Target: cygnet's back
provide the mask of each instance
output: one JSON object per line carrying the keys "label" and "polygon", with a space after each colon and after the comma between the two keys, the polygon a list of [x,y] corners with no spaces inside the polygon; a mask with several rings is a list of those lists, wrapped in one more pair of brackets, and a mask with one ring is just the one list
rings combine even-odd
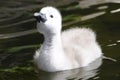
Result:
{"label": "cygnet's back", "polygon": [[91,29],[87,28],[72,28],[67,30],[63,32],[62,33],[62,41],[65,53],[70,56],[71,60],[70,58],[71,61],[76,61],[76,63],[82,67],[86,66],[93,61],[98,58],[102,55],[101,49],[97,42],[96,41],[96,36],[95,34]]}
{"label": "cygnet's back", "polygon": [[65,70],[73,69],[81,67],[87,66],[91,63],[98,58],[102,56],[101,48],[100,47],[96,41],[96,36],[94,32],[90,29],[86,28],[74,28],[66,30],[61,33],[62,23],[62,18],[60,13],[56,8],[50,7],[43,7],[39,13],[35,13],[34,16],[36,17],[37,21],[37,27],[39,32],[43,34],[45,39],[44,40],[43,45],[39,48],[41,49],[37,50],[34,56],[34,61],[38,68],[39,69],[50,72],[60,71]]}

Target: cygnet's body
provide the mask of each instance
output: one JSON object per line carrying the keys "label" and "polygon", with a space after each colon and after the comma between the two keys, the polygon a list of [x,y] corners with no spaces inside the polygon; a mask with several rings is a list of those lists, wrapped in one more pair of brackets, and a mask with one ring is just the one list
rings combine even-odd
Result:
{"label": "cygnet's body", "polygon": [[35,13],[34,15],[37,19],[38,23],[37,24],[38,31],[44,35],[44,42],[40,49],[35,53],[34,58],[35,63],[39,69],[49,72],[52,72],[65,70],[74,69],[76,68],[88,66],[88,64],[89,64],[98,58],[102,56],[101,48],[100,47],[96,41],[96,36],[94,32],[90,29],[86,28],[75,28],[69,29],[61,33],[62,23],[62,19],[60,14],[58,10],[52,7],[43,7],[39,13]]}

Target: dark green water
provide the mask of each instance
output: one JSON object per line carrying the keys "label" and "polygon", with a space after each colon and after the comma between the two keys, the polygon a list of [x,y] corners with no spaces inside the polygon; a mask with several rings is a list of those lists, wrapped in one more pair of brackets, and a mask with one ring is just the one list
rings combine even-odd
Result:
{"label": "dark green water", "polygon": [[[77,0],[73,1],[63,0],[59,1],[55,0],[49,1],[51,0],[45,1],[47,2],[38,0],[34,1],[35,0],[8,0],[10,1],[1,0],[0,3],[0,80],[120,80],[120,12],[116,12],[114,11],[120,8],[120,4],[116,3],[104,3],[95,5],[88,8],[84,8],[84,9],[79,6],[80,2],[77,2]],[[113,59],[118,60],[115,62],[111,60],[104,60],[106,59],[96,61],[95,63],[88,67],[79,69],[61,72],[53,73],[48,73],[40,71],[38,75],[35,71],[35,69],[33,63],[33,56],[35,52],[39,47],[39,46],[43,41],[43,36],[37,32],[36,27],[36,22],[34,18],[33,17],[34,12],[39,11],[40,8],[47,5],[51,5],[57,7],[61,12],[63,16],[63,30],[72,27],[89,27],[93,29],[95,31],[97,35],[97,39],[102,48],[104,55]]]}

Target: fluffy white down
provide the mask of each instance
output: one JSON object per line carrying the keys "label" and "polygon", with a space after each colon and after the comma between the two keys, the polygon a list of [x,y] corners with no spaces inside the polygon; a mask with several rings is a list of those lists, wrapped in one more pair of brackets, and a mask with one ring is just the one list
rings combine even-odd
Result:
{"label": "fluffy white down", "polygon": [[87,28],[73,28],[68,30],[63,32],[62,35],[62,41],[64,50],[68,57],[69,55],[71,62],[75,61],[78,66],[78,67],[82,67],[86,66],[93,61],[101,56],[102,52],[101,53],[101,49],[100,47],[96,41],[96,36],[95,34],[91,29]]}
{"label": "fluffy white down", "polygon": [[[59,12],[55,8],[51,7],[45,7],[39,12],[42,13],[43,13],[47,15],[47,21],[44,23],[37,23],[38,31],[42,33],[44,36],[45,40],[43,44],[39,50],[37,50],[34,56],[34,60],[36,65],[37,65],[38,69],[39,69],[50,72],[60,71],[65,70],[74,69],[76,68],[88,66],[89,64],[98,58],[102,56],[102,52],[100,47],[96,41],[96,36],[94,32],[91,29],[87,28],[73,28],[63,31],[61,35],[61,26],[62,28],[61,21],[61,16]],[[55,17],[53,17],[53,20],[48,18],[50,13],[51,16],[51,14]],[[59,24],[57,27],[56,23],[58,23]],[[48,30],[49,28],[53,28],[52,29]],[[54,22],[55,20],[56,22],[55,24]],[[55,16],[53,15],[57,15],[58,16]],[[43,30],[40,30],[41,29]]]}

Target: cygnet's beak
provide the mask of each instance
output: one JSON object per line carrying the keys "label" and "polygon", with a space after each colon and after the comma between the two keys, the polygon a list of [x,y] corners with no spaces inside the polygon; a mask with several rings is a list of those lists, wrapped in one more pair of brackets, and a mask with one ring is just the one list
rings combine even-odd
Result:
{"label": "cygnet's beak", "polygon": [[34,16],[39,23],[40,21],[44,23],[47,19],[46,20],[46,15],[41,13],[34,13]]}

